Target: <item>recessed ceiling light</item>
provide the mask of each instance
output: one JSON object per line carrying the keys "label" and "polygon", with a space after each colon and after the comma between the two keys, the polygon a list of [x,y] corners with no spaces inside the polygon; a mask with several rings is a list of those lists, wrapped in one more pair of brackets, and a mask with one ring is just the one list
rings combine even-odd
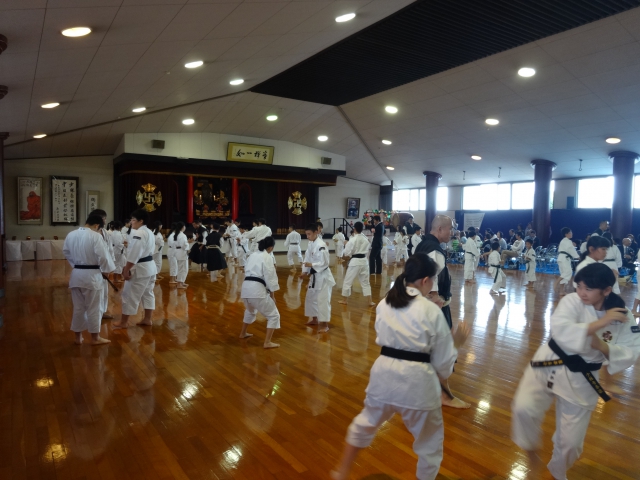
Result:
{"label": "recessed ceiling light", "polygon": [[54,108],[60,105],[61,104],[57,102],[54,102],[50,103],[41,105],[41,108],[49,109]]}
{"label": "recessed ceiling light", "polygon": [[398,108],[394,106],[386,106],[385,109],[385,111],[389,113],[394,114],[398,112]]}
{"label": "recessed ceiling light", "polygon": [[473,155],[472,154],[471,159],[478,161],[482,159],[482,157],[477,155]]}
{"label": "recessed ceiling light", "polygon": [[232,85],[239,85],[243,83],[244,83],[244,79],[236,79],[229,82]]}
{"label": "recessed ceiling light", "polygon": [[46,134],[39,134],[32,136],[37,139],[43,138],[47,136]]}
{"label": "recessed ceiling light", "polygon": [[499,124],[499,120],[490,118],[485,120],[485,123],[489,125],[497,125]]}
{"label": "recessed ceiling light", "polygon": [[386,145],[390,145],[393,143],[389,140],[384,139],[383,138],[382,143]]}
{"label": "recessed ceiling light", "polygon": [[324,135],[320,135],[322,136],[318,136],[318,140],[323,142],[328,140],[328,136]]}
{"label": "recessed ceiling light", "polygon": [[278,116],[276,115],[268,115],[266,118],[267,120],[273,122],[271,121],[276,121],[278,118]]}
{"label": "recessed ceiling light", "polygon": [[137,113],[138,113],[142,112],[146,110],[146,107],[140,107],[132,109],[132,112]]}
{"label": "recessed ceiling light", "polygon": [[66,29],[62,31],[62,34],[67,37],[78,37],[88,35],[92,31],[90,28],[86,27],[75,27],[67,29]]}
{"label": "recessed ceiling light", "polygon": [[390,166],[385,167],[389,170],[395,170],[395,168],[391,166]]}
{"label": "recessed ceiling light", "polygon": [[191,125],[195,123],[195,120],[193,119],[185,119],[181,122],[185,125]]}
{"label": "recessed ceiling light", "polygon": [[523,77],[530,77],[535,75],[536,74],[536,70],[532,68],[528,67],[523,67],[518,70],[518,75],[522,76]]}
{"label": "recessed ceiling light", "polygon": [[336,22],[341,23],[349,21],[355,18],[356,14],[354,13],[349,13],[344,15],[338,16],[335,20]]}
{"label": "recessed ceiling light", "polygon": [[611,144],[616,144],[621,142],[621,139],[619,138],[614,137],[610,137],[605,140],[605,142]]}
{"label": "recessed ceiling light", "polygon": [[184,65],[185,67],[190,69],[197,68],[203,65],[204,63],[203,61],[199,60],[200,61],[195,61],[187,63]]}

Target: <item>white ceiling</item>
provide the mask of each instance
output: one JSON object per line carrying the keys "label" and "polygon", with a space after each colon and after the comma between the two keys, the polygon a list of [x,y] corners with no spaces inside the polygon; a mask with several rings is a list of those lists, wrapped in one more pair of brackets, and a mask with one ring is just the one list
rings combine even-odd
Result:
{"label": "white ceiling", "polygon": [[[0,131],[10,131],[9,144],[32,138],[32,134],[61,132],[132,116],[131,108],[144,104],[150,114],[6,148],[7,158],[113,154],[124,132],[216,132],[282,140],[328,150],[347,157],[347,176],[372,183],[386,183],[390,177],[398,188],[424,186],[423,170],[434,170],[443,174],[442,186],[533,179],[530,159],[543,158],[559,163],[553,178],[612,174],[607,154],[616,149],[640,151],[640,9],[636,9],[342,106],[380,163],[396,167],[392,172],[381,169],[337,108],[248,92],[187,106],[180,105],[247,89],[409,4],[411,0],[265,1],[197,0],[1,0],[0,5],[0,32],[9,38],[9,47],[0,57],[0,84],[9,85],[9,93],[0,103]],[[90,25],[95,31],[87,37],[69,40],[58,33],[72,25]],[[515,72],[522,66],[532,66],[539,72],[533,78],[520,78]],[[358,15],[353,22],[335,24],[335,16],[354,10]],[[188,71],[182,64],[195,59],[205,59],[205,67]],[[63,104],[54,110],[41,110],[40,104],[56,100]],[[624,141],[615,147],[603,142],[607,136],[619,136]],[[501,124],[493,128],[483,124],[486,117],[500,118]],[[383,111],[385,104],[397,105],[399,113],[391,116]],[[232,78],[245,77],[246,83],[236,88],[227,83]],[[197,123],[185,128],[180,120],[192,116]],[[271,123],[265,120],[267,113],[278,113],[279,121]],[[317,135],[327,134],[330,141],[319,144]],[[394,141],[390,147],[381,144],[382,137]],[[483,161],[471,161],[471,154],[482,155]],[[578,172],[579,158],[583,158],[583,172]],[[154,114],[154,109],[175,108]]]}

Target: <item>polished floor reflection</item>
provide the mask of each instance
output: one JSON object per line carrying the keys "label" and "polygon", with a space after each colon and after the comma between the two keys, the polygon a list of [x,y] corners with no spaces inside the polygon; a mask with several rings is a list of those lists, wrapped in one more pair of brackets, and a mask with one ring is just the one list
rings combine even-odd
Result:
{"label": "polished floor reflection", "polygon": [[[318,335],[314,329],[303,326],[305,284],[289,273],[282,256],[278,256],[280,288],[276,295],[283,326],[273,337],[282,347],[263,351],[265,320],[259,316],[250,340],[238,340],[243,311],[240,293],[242,273],[232,268],[225,277],[213,282],[207,274],[190,271],[186,292],[170,288],[166,279],[156,285],[157,304],[153,328],[132,327],[126,331],[114,331],[106,320],[101,333],[113,342],[106,347],[75,346],[69,328],[72,307],[67,284],[70,267],[63,261],[9,263],[4,325],[0,334],[0,479],[324,479],[339,457],[346,428],[361,407],[370,367],[380,351],[375,344],[374,309],[366,308],[357,283],[349,310],[338,304],[345,266],[332,266],[337,282],[332,301],[333,314],[330,333]],[[473,403],[471,410],[445,409],[445,456],[438,479],[526,479],[529,468],[525,457],[509,439],[510,403],[522,371],[539,344],[547,338],[550,314],[559,299],[552,293],[552,276],[540,275],[535,291],[524,289],[522,273],[508,272],[507,293],[498,297],[489,295],[492,279],[480,269],[476,286],[462,286],[462,269],[453,265],[454,291],[453,318],[469,322],[473,331],[449,383],[462,399]],[[614,399],[594,412],[583,455],[568,475],[570,479],[640,479],[640,373],[637,367],[611,378],[604,372],[601,381]],[[411,449],[412,438],[397,417],[385,425],[371,447],[359,457],[352,479],[412,479],[417,461]],[[380,300],[401,270],[388,267],[381,276],[372,277],[374,301]],[[545,423],[544,459],[549,459],[554,417],[550,412]],[[631,305],[637,286],[623,286],[623,295]],[[111,309],[119,318],[119,294],[112,292]]]}

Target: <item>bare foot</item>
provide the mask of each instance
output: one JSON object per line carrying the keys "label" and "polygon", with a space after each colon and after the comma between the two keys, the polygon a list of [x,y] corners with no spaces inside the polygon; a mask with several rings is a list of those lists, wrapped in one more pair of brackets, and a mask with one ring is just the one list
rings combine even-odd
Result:
{"label": "bare foot", "polygon": [[499,295],[499,293],[493,290],[490,290],[489,294],[490,293],[492,295]]}
{"label": "bare foot", "polygon": [[243,339],[249,338],[253,336],[253,334],[247,333],[243,335],[238,336],[240,337],[238,338]]}
{"label": "bare foot", "polygon": [[[318,321],[316,320],[311,320],[304,324],[308,326],[311,325],[318,325]],[[640,314],[639,315],[640,317]]]}
{"label": "bare foot", "polygon": [[113,319],[114,317],[113,315],[105,313],[105,314],[102,315],[102,319]]}
{"label": "bare foot", "polygon": [[177,282],[175,281],[170,281],[167,283],[172,284],[177,284]]}
{"label": "bare foot", "polygon": [[376,303],[375,302],[371,302],[370,301],[369,306],[376,306]]}
{"label": "bare foot", "polygon": [[454,408],[462,409],[466,409],[470,408],[471,404],[468,403],[463,401],[456,397],[452,398],[454,399],[444,398],[442,400],[442,405]]}
{"label": "bare foot", "polygon": [[82,345],[83,341],[82,335],[81,337],[80,335],[79,340],[77,337],[74,341],[75,344],[78,345]]}
{"label": "bare foot", "polygon": [[329,327],[327,325],[326,327],[320,328],[318,329],[318,333],[327,333],[329,331]]}
{"label": "bare foot", "polygon": [[264,344],[264,349],[267,349],[278,348],[280,345],[276,343],[270,342]]}
{"label": "bare foot", "polygon": [[180,289],[185,289],[189,286],[185,284],[181,285],[178,285],[177,288]]}
{"label": "bare foot", "polygon": [[139,322],[135,325],[142,326],[153,326],[152,321],[150,320],[143,320]]}
{"label": "bare foot", "polygon": [[94,340],[91,341],[91,345],[93,346],[111,343],[110,340],[102,338],[103,337],[98,337],[98,339]]}
{"label": "bare foot", "polygon": [[114,323],[112,323],[112,327],[114,330],[119,329],[126,329],[128,328],[128,324]]}
{"label": "bare foot", "polygon": [[338,303],[341,304],[346,305],[348,304],[346,300],[339,300]]}

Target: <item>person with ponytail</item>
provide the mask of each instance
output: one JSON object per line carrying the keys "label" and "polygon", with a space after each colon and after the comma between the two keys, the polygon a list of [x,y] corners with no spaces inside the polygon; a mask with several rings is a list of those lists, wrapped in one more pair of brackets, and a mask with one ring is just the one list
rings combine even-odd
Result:
{"label": "person with ponytail", "polygon": [[275,245],[274,238],[270,236],[258,241],[258,251],[252,254],[247,258],[245,268],[245,276],[241,291],[241,297],[245,306],[245,311],[240,339],[250,338],[252,334],[247,333],[248,326],[255,322],[257,313],[262,314],[267,320],[267,328],[263,347],[267,349],[279,347],[279,344],[271,342],[274,331],[280,328],[280,315],[275,302],[275,291],[279,290],[278,278],[271,254]]}
{"label": "person with ponytail", "polygon": [[[153,255],[153,259],[156,265],[158,273],[162,270],[162,250],[164,246],[164,237],[161,231],[162,227],[162,222],[156,221],[154,224],[154,228],[152,232],[154,236],[155,246],[155,250]],[[161,280],[164,278],[158,274],[156,277],[156,281]]]}
{"label": "person with ponytail", "polygon": [[[640,354],[640,330],[629,311],[624,306],[624,301],[611,291],[616,279],[609,267],[595,261],[577,270],[574,280],[577,285],[577,291],[562,298],[552,315],[550,323],[551,339],[538,349],[521,380],[512,404],[512,440],[530,455],[531,478],[543,478],[541,461],[536,451],[540,448],[541,427],[546,412],[555,399],[556,425],[553,453],[547,468],[555,479],[565,479],[570,468],[580,456],[591,415],[601,399],[606,403],[610,398],[598,382],[598,371],[605,363],[609,374],[616,374],[634,365]],[[592,236],[589,242],[596,238],[606,239],[601,236]],[[635,411],[630,408],[627,415],[634,415]]]}
{"label": "person with ponytail", "polygon": [[376,343],[382,347],[381,353],[372,367],[363,410],[352,422],[347,431],[346,442],[340,464],[330,475],[335,480],[345,480],[349,478],[350,469],[360,450],[369,446],[380,426],[396,413],[400,414],[406,427],[414,437],[413,449],[418,457],[416,477],[421,480],[432,480],[436,478],[442,460],[444,435],[440,381],[438,377],[445,379],[451,375],[457,356],[457,351],[465,342],[469,334],[469,327],[461,322],[453,334],[444,315],[437,305],[425,298],[431,291],[437,271],[437,264],[425,253],[417,252],[406,261],[403,272],[397,278],[392,288],[376,308]]}
{"label": "person with ponytail", "polygon": [[[591,264],[603,262],[606,257],[608,248],[611,246],[609,240],[602,236],[596,235],[592,235],[587,243],[586,251],[581,254],[581,262],[576,266],[575,275],[583,268]],[[574,278],[573,286],[577,289],[577,283]]]}
{"label": "person with ponytail", "polygon": [[184,232],[186,228],[185,224],[182,222],[176,222],[173,230],[169,237],[169,244],[175,251],[174,256],[176,267],[176,276],[174,279],[177,284],[177,288],[182,289],[186,289],[189,285],[185,283],[189,268],[189,253],[191,245],[199,246],[194,242],[189,243],[189,242]]}

